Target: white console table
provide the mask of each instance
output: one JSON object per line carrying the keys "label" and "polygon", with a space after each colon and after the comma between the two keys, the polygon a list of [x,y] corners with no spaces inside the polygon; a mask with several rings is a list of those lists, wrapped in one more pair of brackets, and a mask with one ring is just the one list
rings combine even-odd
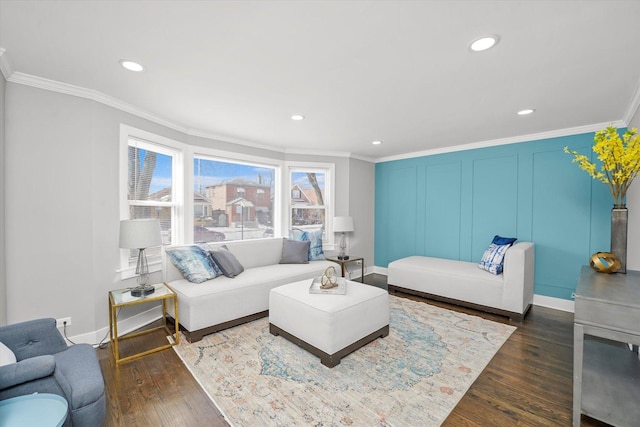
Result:
{"label": "white console table", "polygon": [[640,426],[640,363],[637,352],[631,351],[626,344],[633,344],[635,349],[640,345],[640,271],[628,270],[626,274],[606,274],[596,272],[583,265],[575,294],[574,339],[573,426],[579,427],[583,414],[615,426]]}

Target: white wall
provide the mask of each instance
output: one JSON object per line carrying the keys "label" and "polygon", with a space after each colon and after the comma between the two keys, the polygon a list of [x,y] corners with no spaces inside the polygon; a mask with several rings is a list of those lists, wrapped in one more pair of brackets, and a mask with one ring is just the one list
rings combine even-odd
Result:
{"label": "white wall", "polygon": [[[628,234],[627,268],[633,270],[640,270],[640,178],[636,178],[630,187],[627,194],[627,206],[629,211]],[[640,128],[640,107],[628,124],[628,128]]]}
{"label": "white wall", "polygon": [[0,325],[4,325],[7,321],[6,288],[5,259],[5,213],[4,192],[5,161],[6,157],[4,153],[4,127],[5,105],[5,92],[6,82],[1,72],[0,74]]}
{"label": "white wall", "polygon": [[[357,159],[350,159],[349,164],[350,177],[349,184],[349,210],[348,214],[353,217],[354,221],[355,232],[351,235],[350,244],[350,251],[353,255],[364,257],[366,267],[373,271],[374,261],[374,210],[375,200],[374,196],[375,178],[375,164]],[[351,270],[355,267],[351,264]]]}
{"label": "white wall", "polygon": [[[120,280],[116,271],[119,267],[118,231],[119,227],[119,132],[121,123],[176,140],[218,149],[283,160],[299,160],[336,163],[336,182],[349,182],[349,159],[339,157],[290,155],[217,141],[186,135],[94,101],[9,82],[6,86],[6,135],[5,139],[6,197],[6,244],[11,250],[6,252],[7,319],[9,323],[40,317],[73,317],[67,335],[76,336],[104,330],[108,326],[107,291],[134,285]],[[347,213],[349,209],[349,186],[336,185],[336,204]],[[143,306],[127,307],[118,318],[125,319],[148,307]],[[368,178],[356,178],[370,181],[368,198],[359,191],[358,197],[373,201],[372,172]],[[373,226],[367,231],[364,224],[356,227],[365,235],[373,235]],[[161,281],[160,273],[154,273],[151,280]],[[371,240],[369,249],[372,260],[373,245]]]}

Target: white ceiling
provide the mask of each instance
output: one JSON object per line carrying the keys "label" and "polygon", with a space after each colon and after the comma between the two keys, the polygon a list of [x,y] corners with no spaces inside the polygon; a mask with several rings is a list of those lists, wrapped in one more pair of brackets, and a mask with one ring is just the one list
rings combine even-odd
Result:
{"label": "white ceiling", "polygon": [[[372,159],[498,140],[503,141],[614,122],[626,125],[640,101],[640,1],[133,1],[0,0],[0,48],[5,49],[0,65],[8,81],[21,81],[30,76],[85,88],[127,104],[196,135],[204,135],[228,141],[270,146],[277,150],[339,152]],[[471,53],[467,47],[474,38],[488,34],[500,35],[499,45],[483,53]],[[147,69],[140,74],[121,69],[118,61],[125,58],[142,63]],[[521,108],[536,108],[536,114],[522,117],[515,114]],[[303,114],[307,118],[297,123],[289,118],[293,114]],[[372,140],[383,140],[383,145],[373,146]]]}

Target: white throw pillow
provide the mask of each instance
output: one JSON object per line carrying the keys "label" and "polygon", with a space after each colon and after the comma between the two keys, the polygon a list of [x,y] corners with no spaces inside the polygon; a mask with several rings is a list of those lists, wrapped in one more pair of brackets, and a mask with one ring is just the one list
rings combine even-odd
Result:
{"label": "white throw pillow", "polygon": [[9,364],[16,363],[16,358],[13,352],[1,342],[0,343],[0,366],[8,365]]}

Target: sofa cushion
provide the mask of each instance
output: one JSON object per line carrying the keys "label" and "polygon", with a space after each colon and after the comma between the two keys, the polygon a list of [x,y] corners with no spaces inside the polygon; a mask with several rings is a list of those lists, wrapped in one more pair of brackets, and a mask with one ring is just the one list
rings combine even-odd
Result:
{"label": "sofa cushion", "polygon": [[294,240],[284,239],[280,264],[305,264],[309,262],[309,253],[310,241],[298,241]]}
{"label": "sofa cushion", "polygon": [[185,279],[194,283],[201,283],[207,280],[212,279],[222,274],[222,273],[212,260],[208,252],[198,246],[192,245],[187,246],[167,248],[166,252],[172,262],[180,271]]}
{"label": "sofa cushion", "polygon": [[226,245],[223,245],[218,248],[213,248],[208,251],[215,263],[226,277],[233,278],[243,272],[244,268],[234,255],[228,249]]}
{"label": "sofa cushion", "polygon": [[225,244],[228,249],[239,261],[246,271],[251,268],[277,264],[279,263],[281,256],[283,241],[282,237],[276,238],[262,238],[232,241],[227,241],[223,243],[209,243],[205,245],[210,249],[218,248]]}

